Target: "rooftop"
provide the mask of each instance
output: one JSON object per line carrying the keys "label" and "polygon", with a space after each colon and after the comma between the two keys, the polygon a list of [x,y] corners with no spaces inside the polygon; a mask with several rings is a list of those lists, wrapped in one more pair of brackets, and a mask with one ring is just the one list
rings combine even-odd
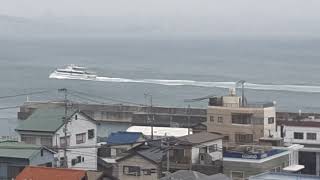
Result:
{"label": "rooftop", "polygon": [[16,180],[34,179],[34,180],[38,179],[53,180],[58,180],[56,179],[63,180],[78,180],[84,178],[86,175],[86,171],[82,170],[67,169],[61,168],[57,168],[41,167],[27,166],[16,178]]}
{"label": "rooftop", "polygon": [[41,146],[28,144],[23,143],[19,142],[0,142],[0,157],[18,158],[23,159],[28,159],[40,152],[42,148]]}
{"label": "rooftop", "polygon": [[[182,128],[164,127],[153,127],[153,135],[156,136],[170,136],[179,137],[183,136],[188,135],[188,128]],[[127,132],[140,132],[147,136],[150,136],[151,134],[151,127],[149,126],[132,126],[127,129]]]}
{"label": "rooftop", "polygon": [[320,122],[318,121],[308,120],[310,121],[305,120],[301,121],[295,120],[279,120],[278,122],[277,120],[277,125],[295,126],[304,127],[320,127]]}
{"label": "rooftop", "polygon": [[[25,120],[21,121],[16,129],[18,131],[33,131],[50,132],[54,132],[58,130],[63,124],[63,118],[65,113],[64,108],[60,107],[53,107],[51,108],[41,108],[37,109],[34,113]],[[68,110],[68,117],[69,117],[77,111],[75,110],[70,110],[72,109]]]}
{"label": "rooftop", "polygon": [[222,174],[217,174],[209,176],[206,175],[196,171],[180,170],[161,178],[160,180],[229,180],[231,179]]}
{"label": "rooftop", "polygon": [[249,177],[249,180],[291,180],[295,179],[304,180],[320,180],[320,176],[308,175],[299,174],[289,173],[275,173],[270,172],[266,173],[260,174],[253,176]]}
{"label": "rooftop", "polygon": [[139,141],[143,136],[143,134],[139,132],[124,132],[120,131],[122,132],[114,132],[110,134],[107,140],[107,144],[114,145],[119,144],[131,144],[139,142]]}
{"label": "rooftop", "polygon": [[221,139],[224,137],[220,135],[207,132],[199,132],[201,133],[197,133],[189,135],[188,135],[181,137],[177,138],[180,140],[189,142],[193,144],[199,144],[220,139]]}

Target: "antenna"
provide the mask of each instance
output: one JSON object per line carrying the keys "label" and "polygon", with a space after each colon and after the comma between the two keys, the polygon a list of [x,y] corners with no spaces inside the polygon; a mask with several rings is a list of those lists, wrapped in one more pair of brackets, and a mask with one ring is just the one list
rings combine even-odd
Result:
{"label": "antenna", "polygon": [[236,86],[241,85],[241,94],[242,92],[241,105],[242,107],[245,106],[245,101],[244,88],[244,84],[247,82],[245,80],[241,80],[237,82],[236,81]]}

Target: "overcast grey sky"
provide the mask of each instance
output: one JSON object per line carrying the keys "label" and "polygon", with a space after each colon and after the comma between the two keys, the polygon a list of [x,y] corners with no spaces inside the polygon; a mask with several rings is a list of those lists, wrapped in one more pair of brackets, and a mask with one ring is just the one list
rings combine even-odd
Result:
{"label": "overcast grey sky", "polygon": [[0,0],[0,14],[19,16],[45,16],[49,15],[54,16],[96,16],[123,15],[178,16],[213,16],[217,15],[244,18],[244,19],[253,16],[257,16],[263,18],[273,18],[277,17],[282,18],[320,18],[320,0]]}
{"label": "overcast grey sky", "polygon": [[[193,31],[202,31],[203,28],[208,32],[219,31],[223,32],[227,30],[231,32],[236,31],[243,32],[284,33],[317,34],[320,29],[320,0],[0,0],[0,15],[4,15],[26,17],[54,17],[93,16],[112,17],[116,16],[128,18],[127,22],[136,21],[135,17],[139,17],[139,20],[143,19],[143,23],[148,25],[159,22],[160,26],[178,27],[185,30],[192,26],[197,29]],[[163,18],[160,21],[159,17]],[[121,22],[126,24],[126,21]]]}

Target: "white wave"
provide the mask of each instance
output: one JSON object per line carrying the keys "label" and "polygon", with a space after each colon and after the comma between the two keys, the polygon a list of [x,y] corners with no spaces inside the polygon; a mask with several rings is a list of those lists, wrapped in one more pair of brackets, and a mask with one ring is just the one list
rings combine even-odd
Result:
{"label": "white wave", "polygon": [[[231,88],[235,87],[235,82],[207,82],[203,81],[183,80],[173,80],[151,79],[131,79],[121,78],[101,77],[97,77],[94,79],[83,78],[70,76],[65,76],[53,75],[51,74],[48,78],[61,79],[85,80],[92,81],[111,82],[126,83],[139,83],[156,84],[170,86],[189,86],[206,87],[227,88]],[[258,90],[281,91],[303,92],[314,93],[320,93],[320,86],[295,85],[277,85],[263,84],[245,83],[245,88],[248,89]]]}

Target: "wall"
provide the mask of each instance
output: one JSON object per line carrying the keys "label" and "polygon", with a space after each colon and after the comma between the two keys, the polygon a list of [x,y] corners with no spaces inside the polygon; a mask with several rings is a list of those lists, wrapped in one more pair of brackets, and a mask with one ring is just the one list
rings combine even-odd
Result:
{"label": "wall", "polygon": [[[68,136],[70,136],[70,146],[73,147],[77,147],[75,148],[69,148],[68,151],[67,155],[68,159],[68,167],[76,169],[95,170],[97,170],[97,148],[95,147],[97,143],[97,126],[94,121],[89,120],[77,112],[71,119],[67,126],[68,132]],[[56,133],[54,138],[58,144],[57,144],[60,148],[60,137],[64,137],[63,127],[61,127]],[[85,143],[77,144],[76,141],[76,134],[80,134],[81,133],[86,133],[86,139]],[[84,161],[82,161],[73,166],[72,167],[71,160],[77,157],[78,156],[84,157]],[[91,130],[89,129],[94,129],[94,138],[90,139],[88,139],[88,130]],[[64,151],[60,150],[57,156],[57,158],[63,157],[63,152]],[[77,119],[76,121],[76,117],[77,115]],[[85,148],[82,147],[87,147]]]}
{"label": "wall", "polygon": [[[245,177],[247,177],[258,174],[274,169],[278,167],[281,167],[281,169],[284,167],[288,166],[289,157],[288,153],[287,155],[285,155],[278,157],[272,159],[261,163],[247,162],[241,162],[241,160],[235,161],[226,161],[224,160],[223,164],[224,170],[224,174],[230,177],[231,175],[231,171],[240,171],[244,172]],[[251,160],[254,161],[256,160]]]}
{"label": "wall", "polygon": [[[159,176],[158,176],[160,173],[160,167],[150,161],[147,160],[138,155],[136,155],[129,158],[123,160],[118,163],[118,172],[116,172],[114,173],[118,175],[117,177],[122,180],[157,180]],[[156,172],[151,174],[152,175],[144,175],[142,171],[141,174],[141,176],[137,176],[127,175],[123,174],[123,166],[139,166],[141,170],[142,169],[156,169]]]}
{"label": "wall", "polygon": [[42,165],[48,163],[52,163],[53,165],[54,160],[54,156],[53,152],[51,152],[45,149],[43,149],[43,156],[41,156],[41,151],[40,151],[32,156],[30,159],[30,165]]}
{"label": "wall", "polygon": [[[276,129],[276,116],[275,107],[267,107],[269,108],[264,108],[264,125],[265,123],[264,130],[264,136],[267,137],[269,136],[269,131],[270,129],[270,134],[274,136],[275,137],[277,136]],[[270,117],[274,117],[274,123],[270,124],[268,122],[268,118]]]}
{"label": "wall", "polygon": [[[284,142],[289,143],[306,144],[320,144],[320,128],[318,127],[307,127],[289,126],[284,126],[283,132],[284,131],[285,133]],[[305,133],[316,133],[317,135],[317,140],[307,140],[307,134]],[[294,139],[294,132],[300,132],[304,133],[304,139]]]}
{"label": "wall", "polygon": [[218,151],[210,153],[209,153],[212,157],[212,161],[214,161],[222,159],[223,156],[222,151],[222,139],[221,139],[213,141],[204,143],[199,145],[192,148],[192,163],[194,164],[199,163],[199,149],[202,147],[207,147],[212,145],[217,144]]}
{"label": "wall", "polygon": [[[262,108],[232,108],[216,106],[209,106],[207,110],[207,128],[208,132],[214,132],[229,136],[229,141],[231,142],[235,142],[235,134],[238,133],[249,134],[253,134],[254,136],[254,140],[258,140],[260,138],[264,136],[264,125],[261,123],[253,122],[250,124],[232,124],[232,113],[249,113],[253,114],[252,120],[253,119],[259,119],[264,120],[264,109]],[[218,122],[218,118],[219,116],[223,118],[223,122],[221,123]],[[210,122],[210,116],[214,116],[214,122]]]}

